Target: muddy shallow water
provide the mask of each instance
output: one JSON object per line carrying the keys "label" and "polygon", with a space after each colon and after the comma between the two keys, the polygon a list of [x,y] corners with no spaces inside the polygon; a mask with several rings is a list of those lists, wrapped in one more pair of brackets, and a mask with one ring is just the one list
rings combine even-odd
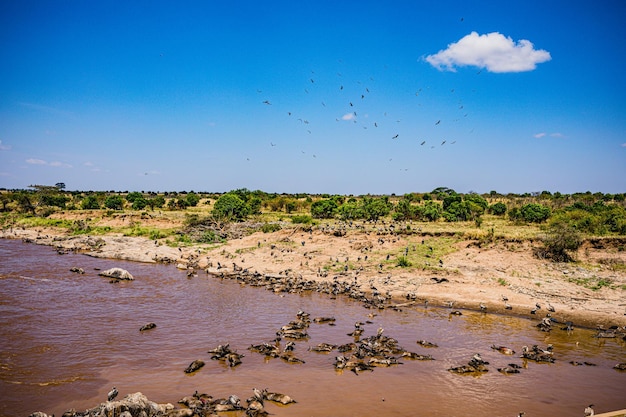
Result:
{"label": "muddy shallow water", "polygon": [[[388,310],[373,311],[352,300],[315,294],[279,294],[202,274],[190,279],[172,266],[145,264],[92,258],[82,255],[58,255],[52,248],[0,239],[0,416],[26,416],[38,410],[59,415],[71,408],[83,411],[105,400],[107,391],[115,384],[121,396],[140,390],[155,402],[174,402],[196,390],[220,397],[234,394],[247,399],[254,386],[288,394],[299,402],[288,406],[266,405],[267,410],[275,416],[454,416],[477,415],[514,416],[522,410],[529,416],[581,415],[585,406],[593,402],[597,413],[626,407],[626,373],[611,369],[618,362],[626,362],[626,342],[619,339],[596,339],[590,330],[540,332],[526,319],[467,312],[460,316],[450,316],[448,309],[419,306],[396,311]],[[363,337],[374,335],[380,326],[406,350],[434,356],[434,361],[402,360],[403,364],[362,373],[338,372],[333,366],[336,350],[327,355],[306,350],[321,342],[341,344],[355,340],[347,335],[358,321],[368,321]],[[250,345],[272,341],[280,327],[295,319],[299,309],[311,313],[311,317],[334,316],[336,325],[310,323],[308,340],[296,342],[295,355],[307,363],[291,364],[247,350]],[[522,346],[554,344],[555,364],[528,363],[519,358]],[[207,351],[225,342],[244,356],[242,365],[232,368],[211,359]],[[446,369],[466,363],[477,352],[490,363],[488,372],[479,376],[453,374]],[[96,273],[115,266],[128,269],[137,280],[113,284]],[[524,366],[520,374],[504,375],[495,370],[511,362]],[[204,359],[206,366],[192,375],[182,372],[194,359]],[[493,344],[510,346],[519,353],[508,357],[489,348]],[[438,348],[424,348],[415,342],[421,338],[438,344]],[[138,330],[146,322],[155,322],[158,327],[145,333]],[[590,362],[597,366],[572,366],[569,361]],[[84,276],[68,271],[73,266],[84,268]]]}

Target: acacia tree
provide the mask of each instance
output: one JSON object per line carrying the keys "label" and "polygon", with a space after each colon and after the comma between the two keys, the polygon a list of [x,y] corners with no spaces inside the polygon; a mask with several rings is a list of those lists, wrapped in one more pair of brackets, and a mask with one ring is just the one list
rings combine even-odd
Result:
{"label": "acacia tree", "polygon": [[243,200],[234,193],[226,193],[218,198],[214,205],[212,212],[213,216],[220,219],[224,219],[228,221],[242,221],[246,219],[249,213],[249,208]]}

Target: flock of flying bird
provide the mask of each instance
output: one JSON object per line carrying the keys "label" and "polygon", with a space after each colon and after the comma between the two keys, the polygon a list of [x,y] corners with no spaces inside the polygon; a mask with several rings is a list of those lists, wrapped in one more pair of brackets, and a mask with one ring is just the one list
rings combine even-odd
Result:
{"label": "flock of flying bird", "polygon": [[[315,128],[319,126],[323,132],[328,131],[324,122],[333,121],[337,123],[349,123],[366,131],[377,131],[373,134],[374,140],[385,140],[398,141],[407,136],[413,136],[412,140],[421,147],[428,147],[432,149],[446,145],[454,145],[456,140],[448,141],[440,132],[440,139],[426,139],[413,133],[407,133],[407,129],[400,128],[402,119],[393,118],[386,112],[379,111],[375,106],[378,92],[375,87],[366,86],[362,81],[350,82],[345,79],[341,72],[337,72],[338,81],[328,82],[317,80],[315,71],[311,71],[311,76],[303,93],[310,101],[326,110],[327,118],[320,119],[316,111],[306,116],[307,110],[303,110],[302,114],[294,109],[288,109],[288,103],[278,103],[267,98],[258,101],[264,106],[275,108],[279,107],[286,113],[286,117],[301,128],[300,132],[307,132],[303,137],[314,136]],[[454,105],[459,116],[455,118],[441,118],[424,123],[435,129],[439,129],[448,122],[458,122],[468,116],[461,101],[457,101]],[[332,97],[332,100],[324,100],[320,95],[327,94],[335,89],[339,97]],[[427,93],[420,87],[414,94],[418,99]],[[335,141],[343,140],[342,135],[347,135],[341,130],[337,130]],[[269,145],[273,148],[278,146],[277,141],[272,140]],[[371,137],[366,133],[357,133],[364,139]],[[368,84],[375,84],[375,79],[369,76]],[[257,89],[257,95],[265,94],[262,89]],[[303,106],[310,109],[310,104],[305,101]],[[454,94],[456,89],[450,89],[450,94]],[[418,102],[415,106],[421,106],[422,102]],[[406,146],[401,153],[406,154]],[[306,153],[305,149],[301,151],[302,155]],[[318,154],[312,153],[314,159]],[[300,104],[303,100],[297,99]],[[413,121],[420,119],[421,115]],[[389,145],[384,147],[389,150]],[[389,157],[389,162],[394,159]],[[249,157],[245,158],[250,161]]]}

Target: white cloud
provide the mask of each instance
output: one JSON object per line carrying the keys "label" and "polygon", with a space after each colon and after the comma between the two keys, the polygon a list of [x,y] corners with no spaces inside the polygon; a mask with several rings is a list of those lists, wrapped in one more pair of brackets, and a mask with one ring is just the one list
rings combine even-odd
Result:
{"label": "white cloud", "polygon": [[354,113],[348,113],[342,116],[342,120],[347,121],[353,120],[355,117]]}
{"label": "white cloud", "polygon": [[624,143],[623,144],[622,142],[621,147],[626,147],[626,142]]}
{"label": "white cloud", "polygon": [[57,167],[72,168],[72,166],[68,164],[57,161],[50,162],[49,166]]}
{"label": "white cloud", "polygon": [[57,167],[72,168],[72,166],[66,163],[55,161],[48,163],[47,161],[39,159],[34,158],[25,159],[27,163],[33,165],[46,165],[48,166]]}
{"label": "white cloud", "polygon": [[3,145],[1,139],[0,141],[0,150],[10,150],[11,148],[11,146],[9,145]]}
{"label": "white cloud", "polygon": [[443,70],[455,71],[456,66],[473,66],[486,69],[491,72],[500,73],[530,71],[536,69],[536,64],[551,60],[550,52],[543,50],[536,50],[530,41],[523,39],[517,42],[497,32],[480,35],[476,32],[472,32],[455,43],[449,44],[447,49],[440,51],[436,54],[427,56],[425,60],[438,69]]}
{"label": "white cloud", "polygon": [[559,132],[556,132],[548,134],[544,132],[540,132],[542,133],[537,133],[533,135],[533,137],[539,139],[548,136],[554,138],[563,138],[567,137],[563,134]]}

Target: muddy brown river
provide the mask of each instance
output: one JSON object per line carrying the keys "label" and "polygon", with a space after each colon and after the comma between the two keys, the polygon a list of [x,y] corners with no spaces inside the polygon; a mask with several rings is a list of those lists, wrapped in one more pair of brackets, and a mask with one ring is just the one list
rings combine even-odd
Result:
{"label": "muddy brown river", "polygon": [[[235,394],[243,399],[251,396],[254,387],[285,393],[298,401],[286,407],[267,402],[266,409],[274,416],[515,416],[523,410],[526,417],[582,416],[585,406],[593,402],[597,413],[626,408],[626,373],[612,369],[616,363],[626,361],[626,342],[620,339],[595,339],[593,330],[585,330],[541,332],[527,319],[464,311],[462,316],[450,316],[450,309],[418,306],[401,310],[368,310],[355,300],[318,294],[279,294],[202,274],[192,278],[171,266],[98,259],[76,254],[57,255],[53,248],[0,239],[0,416],[27,416],[36,410],[59,416],[68,409],[85,410],[106,400],[106,393],[115,385],[121,396],[139,391],[158,403],[174,403],[197,390],[219,398]],[[380,326],[406,350],[434,356],[434,361],[401,360],[402,364],[359,373],[336,371],[334,365],[337,350],[326,354],[309,351],[309,347],[324,342],[338,345],[354,341],[349,335],[356,321],[365,321],[363,337],[375,335]],[[313,317],[335,316],[335,325],[310,323],[308,340],[296,341],[294,355],[306,362],[300,365],[248,351],[249,345],[272,341],[280,327],[295,319],[300,309]],[[520,359],[522,345],[554,346],[555,364],[542,364]],[[208,350],[225,343],[245,356],[241,365],[232,368],[210,358]],[[478,375],[457,375],[446,369],[467,363],[476,352],[489,362],[488,372]],[[113,284],[97,272],[113,267],[128,269],[137,280]],[[505,375],[496,370],[512,362],[523,366],[519,374]],[[185,367],[198,358],[207,364],[195,374],[184,374]],[[518,353],[510,357],[490,348],[493,344],[511,347]],[[158,324],[154,330],[139,333],[139,328],[150,321]],[[436,343],[439,347],[427,348],[416,344],[418,339]],[[69,272],[73,266],[84,268],[85,275]],[[569,361],[588,362],[595,365],[572,366]]]}

